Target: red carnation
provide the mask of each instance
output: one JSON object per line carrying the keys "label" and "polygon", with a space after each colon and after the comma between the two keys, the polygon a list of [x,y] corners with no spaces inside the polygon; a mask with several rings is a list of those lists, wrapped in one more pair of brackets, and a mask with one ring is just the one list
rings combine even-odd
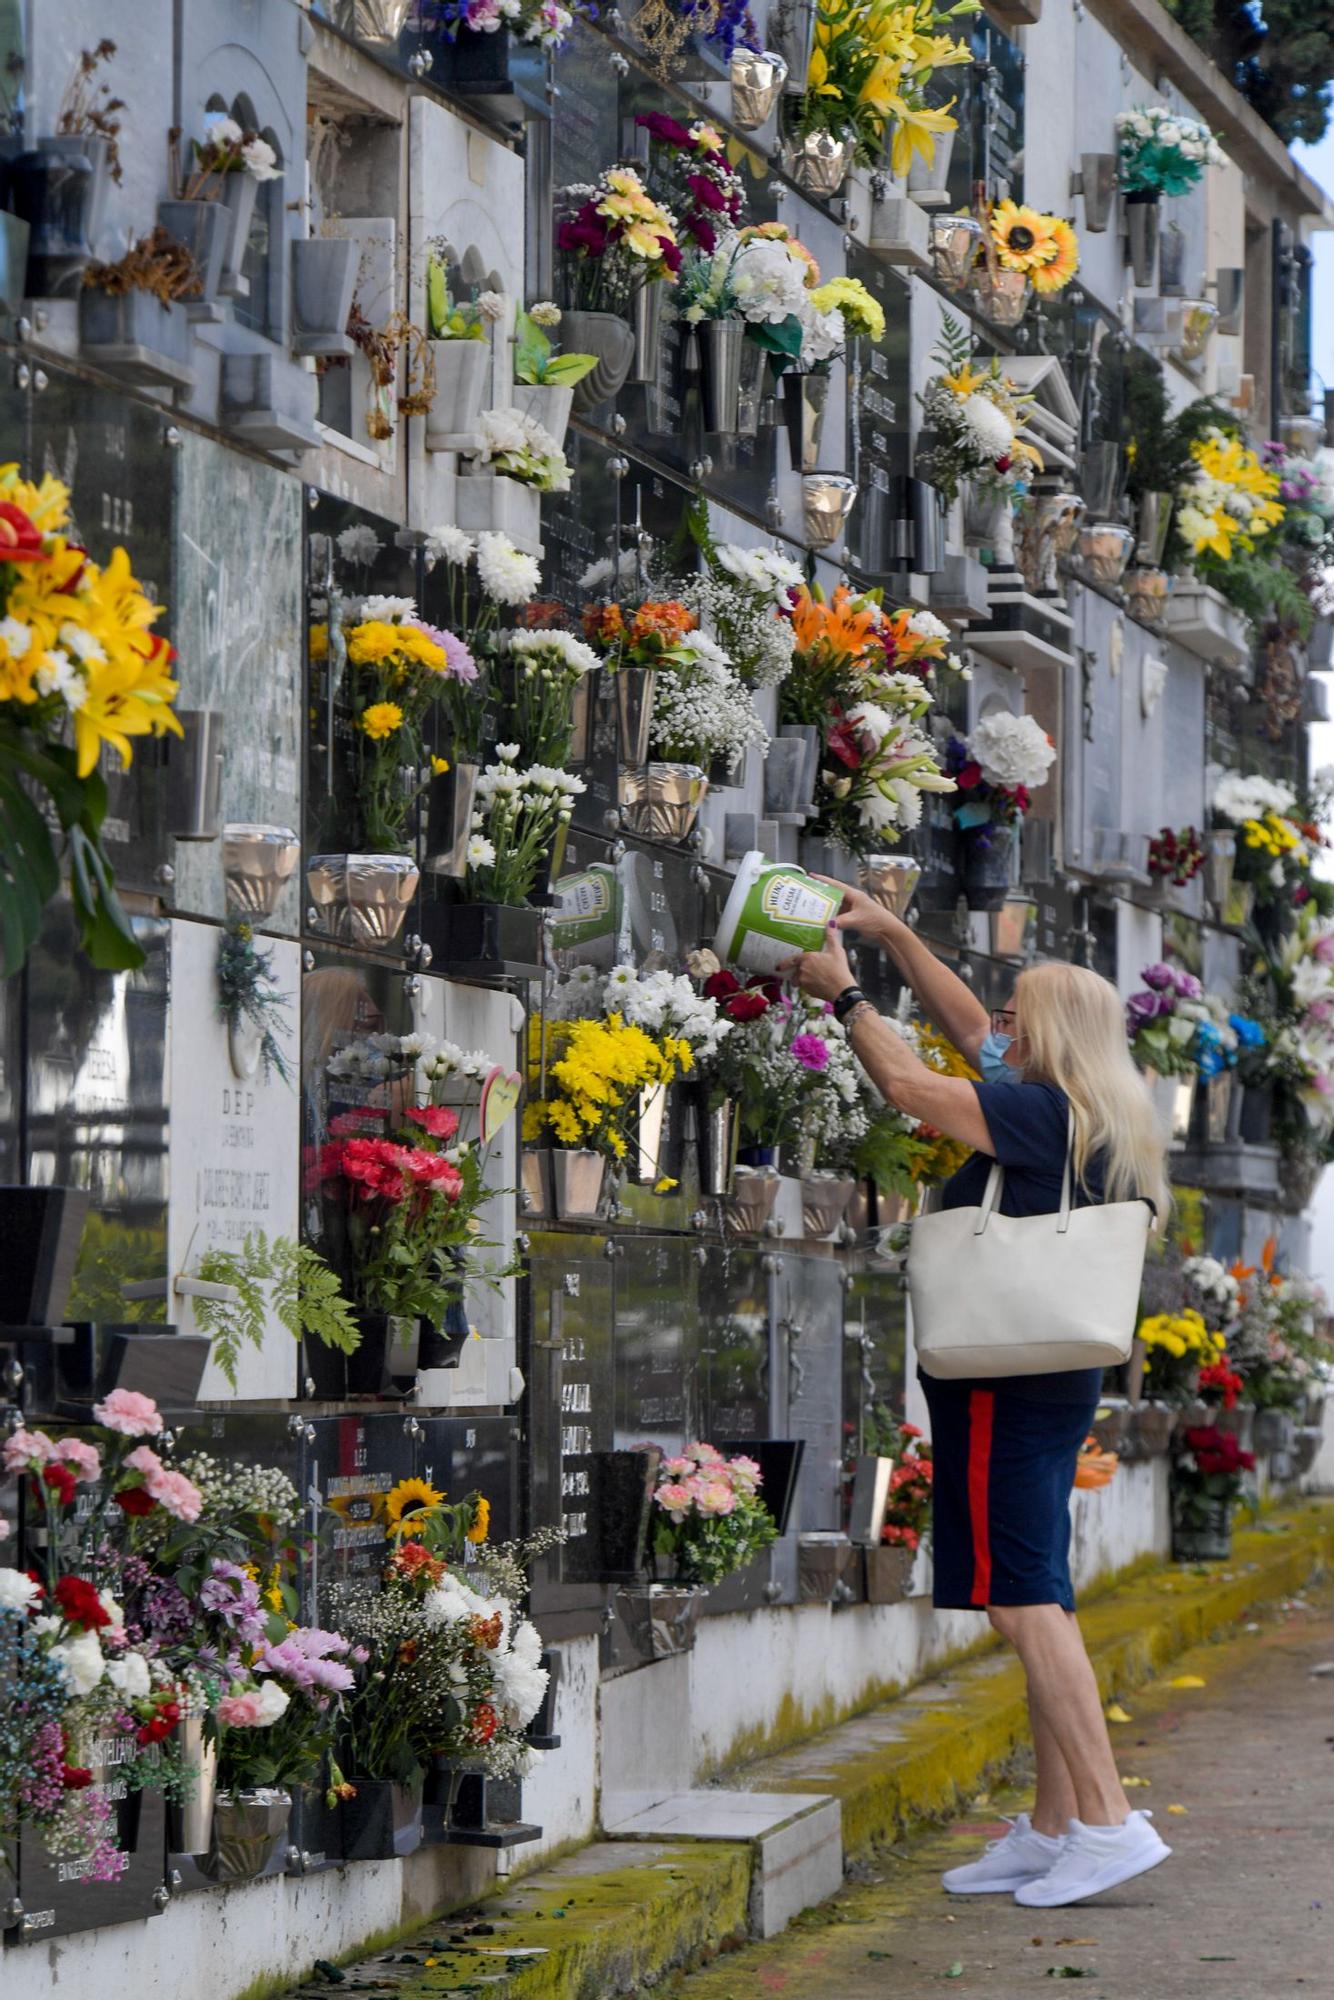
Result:
{"label": "red carnation", "polygon": [[419,1125],[431,1136],[438,1139],[450,1139],[457,1133],[459,1122],[457,1114],[447,1107],[433,1106],[409,1110],[406,1114],[409,1120]]}
{"label": "red carnation", "polygon": [[59,1579],[55,1587],[54,1596],[67,1622],[86,1631],[104,1628],[111,1623],[111,1617],[103,1605],[94,1586],[85,1579],[77,1576],[68,1575]]}
{"label": "red carnation", "polygon": [[61,1505],[66,1506],[70,1505],[74,1499],[76,1488],[75,1478],[66,1466],[56,1461],[44,1467],[41,1476],[42,1482],[52,1491],[56,1493]]}
{"label": "red carnation", "polygon": [[65,1790],[76,1791],[89,1787],[93,1781],[92,1770],[86,1767],[78,1767],[65,1763],[62,1767],[62,1782]]}
{"label": "red carnation", "polygon": [[963,764],[956,776],[956,782],[959,789],[964,790],[973,789],[982,782],[982,774],[980,766],[976,761],[970,759]]}
{"label": "red carnation", "polygon": [[0,561],[11,563],[38,562],[47,560],[41,533],[28,515],[13,502],[0,502]]}
{"label": "red carnation", "polygon": [[717,1001],[724,1000],[741,991],[741,984],[734,974],[726,970],[721,970],[711,976],[705,983],[703,991],[706,996]]}
{"label": "red carnation", "polygon": [[114,1493],[115,1502],[127,1516],[136,1517],[146,1516],[154,1510],[156,1503],[145,1487],[136,1485]]}

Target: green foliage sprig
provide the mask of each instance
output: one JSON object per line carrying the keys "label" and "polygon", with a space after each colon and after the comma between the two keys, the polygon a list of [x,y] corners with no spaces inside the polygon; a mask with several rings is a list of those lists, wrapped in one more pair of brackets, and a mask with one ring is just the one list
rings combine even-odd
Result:
{"label": "green foliage sprig", "polygon": [[292,1079],[287,1060],[277,1038],[277,1029],[286,1027],[283,1018],[289,999],[272,982],[273,952],[258,949],[251,925],[235,918],[225,926],[220,942],[217,969],[219,1012],[233,1032],[246,1023],[259,1032],[261,1061],[266,1082],[275,1071],[290,1086]]}
{"label": "green foliage sprig", "polygon": [[214,1247],[200,1258],[197,1275],[204,1282],[232,1287],[237,1296],[233,1301],[197,1298],[194,1316],[211,1339],[213,1357],[233,1390],[237,1384],[237,1362],[244,1343],[260,1349],[271,1314],[297,1340],[305,1335],[348,1355],[360,1345],[360,1330],[342,1294],[338,1279],[312,1247],[285,1237],[268,1238],[262,1230],[248,1233],[239,1252]]}

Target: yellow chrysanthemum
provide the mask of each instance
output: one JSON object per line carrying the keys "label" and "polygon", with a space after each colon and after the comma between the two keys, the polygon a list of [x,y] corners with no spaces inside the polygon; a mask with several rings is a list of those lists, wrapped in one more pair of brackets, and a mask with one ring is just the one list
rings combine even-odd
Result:
{"label": "yellow chrysanthemum", "polygon": [[360,716],[360,728],[373,741],[382,741],[392,735],[402,726],[404,718],[403,709],[395,702],[381,702],[370,705]]}
{"label": "yellow chrysanthemum", "polygon": [[311,624],[308,630],[308,647],[310,662],[320,663],[327,659],[329,647],[329,634],[327,621],[319,621]]}
{"label": "yellow chrysanthemum", "polygon": [[848,333],[867,334],[874,342],[883,339],[885,331],[885,315],[881,305],[859,280],[844,276],[833,278],[815,289],[811,295],[813,305],[821,312],[837,310],[842,314]]}
{"label": "yellow chrysanthemum", "polygon": [[386,621],[373,620],[363,622],[353,627],[348,639],[348,656],[352,664],[374,666],[382,664],[401,651],[401,637],[399,629]]}
{"label": "yellow chrysanthemum", "polygon": [[386,1537],[401,1539],[419,1535],[425,1526],[425,1518],[445,1499],[443,1492],[434,1488],[428,1481],[415,1477],[408,1477],[398,1482],[385,1497]]}

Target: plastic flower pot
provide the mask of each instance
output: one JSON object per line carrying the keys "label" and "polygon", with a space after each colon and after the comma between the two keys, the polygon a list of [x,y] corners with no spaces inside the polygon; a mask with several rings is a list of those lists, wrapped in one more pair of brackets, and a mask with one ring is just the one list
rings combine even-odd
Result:
{"label": "plastic flower pot", "polygon": [[345,1359],[347,1394],[352,1395],[389,1396],[411,1387],[415,1376],[420,1326],[415,1318],[358,1311],[356,1316],[360,1332],[360,1342],[355,1352],[339,1359]]}
{"label": "plastic flower pot", "polygon": [[453,339],[434,339],[429,342],[435,369],[435,392],[426,419],[425,443],[428,451],[456,451],[468,448],[474,441],[483,408],[488,404],[488,385],[492,356],[489,341],[461,338]]}
{"label": "plastic flower pot", "polygon": [[461,471],[456,483],[455,513],[457,525],[471,533],[492,531],[504,534],[523,552],[536,556],[541,554],[541,493],[537,488],[506,475],[483,470],[469,471]]}
{"label": "plastic flower pot", "polygon": [[421,936],[431,949],[434,964],[438,970],[482,978],[534,978],[543,971],[543,910],[527,905],[505,905],[486,903],[452,903],[426,900],[420,908]]}
{"label": "plastic flower pot", "polygon": [[198,270],[201,288],[199,293],[188,302],[193,306],[207,305],[215,298],[220,281],[229,225],[227,211],[218,202],[202,200],[168,200],[159,203],[158,216],[167,233],[190,252]]}
{"label": "plastic flower pot", "polygon": [[300,355],[335,356],[351,354],[354,346],[346,330],[356,285],[360,245],[353,239],[315,237],[296,240],[292,246],[293,314],[293,351]]}
{"label": "plastic flower pot", "polygon": [[1223,1561],[1230,1558],[1232,1545],[1232,1502],[1224,1500],[1207,1502],[1202,1520],[1193,1521],[1180,1512],[1174,1517],[1172,1527],[1172,1559],[1178,1562]]}
{"label": "plastic flower pot", "polygon": [[572,385],[514,383],[511,389],[511,399],[516,410],[540,423],[559,444],[563,442],[569,427],[576,388]]}
{"label": "plastic flower pot", "polygon": [[806,1236],[815,1239],[827,1239],[840,1227],[855,1188],[853,1176],[816,1172],[801,1176],[803,1226]]}
{"label": "plastic flower pot", "polygon": [[144,290],[113,295],[95,289],[84,289],[80,295],[80,345],[82,358],[129,383],[161,387],[191,387],[196,375],[190,361],[191,328],[182,303],[165,304]]}
{"label": "plastic flower pot", "polygon": [[935,135],[930,161],[915,153],[908,173],[907,192],[919,206],[928,208],[942,206],[948,202],[948,180],[956,134],[951,130]]}
{"label": "plastic flower pot", "polygon": [[732,1237],[761,1234],[770,1222],[781,1184],[780,1177],[773,1169],[739,1166],[735,1170],[732,1191],[723,1201],[723,1216],[727,1234]]}
{"label": "plastic flower pot", "polygon": [[0,1241],[6,1246],[0,1264],[0,1327],[44,1329],[58,1325],[64,1318],[90,1199],[86,1190],[64,1187],[10,1186],[0,1186]]}
{"label": "plastic flower pot", "polygon": [[964,892],[970,910],[999,911],[1015,882],[1018,853],[1018,830],[1016,826],[991,824],[967,837],[964,855]]}
{"label": "plastic flower pot", "polygon": [[410,856],[390,854],[339,854],[313,856],[307,868],[308,889],[326,928],[338,939],[352,943],[386,945],[396,940],[418,886],[419,870]]}
{"label": "plastic flower pot", "polygon": [[417,1359],[418,1371],[457,1368],[471,1329],[463,1301],[457,1298],[447,1307],[444,1318],[438,1326],[426,1319],[420,1320]]}
{"label": "plastic flower pot", "polygon": [[21,154],[9,164],[7,201],[17,216],[28,225],[26,269],[20,276],[21,295],[42,298],[76,293],[92,251],[89,232],[93,190],[93,165],[87,156],[64,156],[42,148]]}
{"label": "plastic flower pot", "polygon": [[402,1858],[416,1851],[422,1840],[423,1782],[421,1776],[411,1785],[351,1774],[350,1782],[355,1786],[355,1797],[344,1800],[339,1809],[343,1840],[343,1856],[348,1861]]}
{"label": "plastic flower pot", "polygon": [[566,1221],[595,1219],[601,1202],[606,1163],[602,1154],[591,1149],[558,1147],[552,1150],[552,1165],[555,1211],[559,1219]]}
{"label": "plastic flower pot", "polygon": [[597,355],[597,365],[573,389],[573,408],[576,413],[587,414],[614,396],[627,381],[635,351],[635,335],[628,321],[614,313],[574,309],[563,312],[560,337],[565,352]]}
{"label": "plastic flower pot", "polygon": [[1149,287],[1154,283],[1160,238],[1161,207],[1159,194],[1154,190],[1127,194],[1124,199],[1128,256],[1135,284],[1141,287]]}
{"label": "plastic flower pot", "polygon": [[256,923],[272,915],[287,882],[294,875],[300,856],[300,838],[291,827],[254,823],[233,822],[222,825],[222,863],[228,914],[244,915]]}

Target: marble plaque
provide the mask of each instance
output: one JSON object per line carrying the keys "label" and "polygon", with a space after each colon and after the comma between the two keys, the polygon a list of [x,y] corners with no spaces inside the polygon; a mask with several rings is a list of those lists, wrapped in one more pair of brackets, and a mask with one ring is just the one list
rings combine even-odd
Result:
{"label": "marble plaque", "polygon": [[[227,449],[213,440],[187,431],[175,456],[173,635],[178,651],[179,709],[221,711],[224,719],[220,823],[246,822],[300,828],[302,677],[302,486],[297,478]],[[227,914],[221,839],[213,841],[174,841],[175,904],[180,909],[219,918]],[[303,887],[299,871],[287,883],[265,928],[296,933]]]}
{"label": "marble plaque", "polygon": [[[252,1042],[232,1036],[218,1012],[216,968],[221,932],[217,927],[178,919],[171,924],[172,1028],[170,1059],[171,1079],[169,1273],[193,1273],[208,1249],[240,1250],[247,1233],[263,1230],[269,1238],[296,1238],[298,1225],[298,1164],[297,1027],[299,1015],[299,949],[294,941],[269,940],[274,985],[289,1001],[274,1031],[291,1064],[292,1084],[272,1070],[267,1079]],[[203,1400],[277,1398],[295,1395],[298,1346],[278,1320],[270,1314],[262,1349],[243,1344],[237,1359],[237,1386],[233,1389],[211,1357],[200,1390]],[[170,1317],[183,1332],[199,1331],[192,1299],[173,1296]]]}

